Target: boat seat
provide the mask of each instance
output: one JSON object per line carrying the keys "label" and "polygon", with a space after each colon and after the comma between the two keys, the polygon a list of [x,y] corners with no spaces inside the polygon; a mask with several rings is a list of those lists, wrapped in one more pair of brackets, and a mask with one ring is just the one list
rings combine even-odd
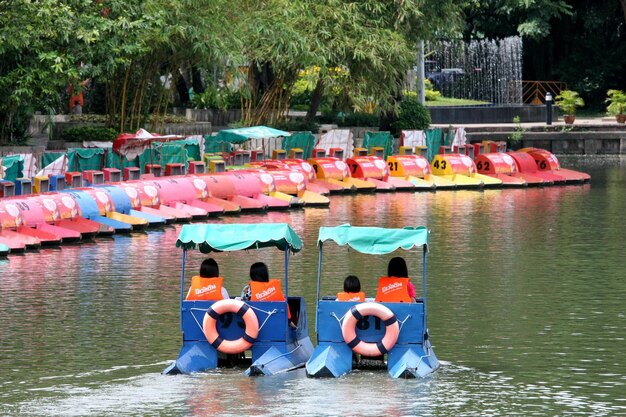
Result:
{"label": "boat seat", "polygon": [[289,297],[287,303],[289,311],[289,320],[295,325],[299,324],[298,323],[301,303],[301,298],[299,297]]}

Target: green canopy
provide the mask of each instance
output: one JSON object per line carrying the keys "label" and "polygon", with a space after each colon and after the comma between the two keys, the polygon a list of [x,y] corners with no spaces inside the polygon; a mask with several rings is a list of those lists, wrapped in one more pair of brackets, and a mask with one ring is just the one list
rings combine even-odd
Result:
{"label": "green canopy", "polygon": [[230,153],[232,150],[232,144],[228,142],[219,141],[215,139],[217,136],[204,135],[205,143],[205,153],[213,153],[226,152]]}
{"label": "green canopy", "polygon": [[42,167],[46,167],[54,162],[60,157],[67,154],[65,152],[47,151],[45,151],[42,156]]}
{"label": "green canopy", "polygon": [[439,152],[439,147],[443,144],[442,139],[442,129],[438,128],[428,129],[426,132],[427,156],[428,161],[431,162],[434,158]]}
{"label": "green canopy", "polygon": [[243,143],[250,139],[264,139],[268,138],[290,136],[289,132],[279,130],[263,126],[252,126],[254,127],[249,127],[233,129],[220,130],[217,135],[211,138],[212,141],[235,143]]}
{"label": "green canopy", "polygon": [[[139,156],[129,160],[126,156],[118,154],[109,149],[106,154],[105,165],[108,168],[116,168],[122,171],[127,167],[140,167]],[[147,151],[150,152],[150,150]]]}
{"label": "green canopy", "polygon": [[22,155],[9,155],[0,158],[2,165],[4,168],[5,177],[3,178],[6,180],[15,182],[17,178],[23,178],[24,158]]}
{"label": "green canopy", "polygon": [[414,247],[428,244],[428,229],[424,226],[415,228],[409,227],[401,229],[390,229],[374,227],[354,227],[347,224],[335,227],[320,227],[318,241],[318,245],[328,240],[333,241],[341,246],[348,245],[355,250],[361,253],[378,255],[391,253],[398,249],[410,250]]}
{"label": "green canopy", "polygon": [[186,250],[198,248],[203,253],[252,249],[268,247],[276,247],[283,251],[288,247],[293,253],[301,250],[303,243],[299,237],[287,223],[269,223],[267,224],[188,224],[183,226],[176,243],[176,247],[181,247]]}
{"label": "green canopy", "polygon": [[105,149],[101,148],[69,148],[67,152],[68,161],[67,162],[68,171],[77,171],[81,172],[87,170],[101,170],[105,164],[104,154],[105,156]]}
{"label": "green canopy", "polygon": [[314,135],[309,131],[304,131],[300,132],[293,132],[291,137],[283,137],[281,145],[288,155],[292,148],[299,148],[303,150],[303,159],[309,159],[312,155],[312,150],[314,146],[316,139]]}
{"label": "green canopy", "polygon": [[367,148],[369,154],[372,147],[382,147],[384,152],[383,160],[393,153],[393,136],[388,132],[376,132],[366,131],[363,142],[363,147]]}

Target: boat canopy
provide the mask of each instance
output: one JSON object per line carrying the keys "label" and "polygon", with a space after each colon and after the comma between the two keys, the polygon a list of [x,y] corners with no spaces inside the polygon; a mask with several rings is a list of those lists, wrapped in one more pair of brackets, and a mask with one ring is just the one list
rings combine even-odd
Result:
{"label": "boat canopy", "polygon": [[415,247],[428,244],[428,229],[425,227],[406,227],[402,229],[391,229],[375,227],[358,227],[346,224],[334,227],[320,227],[318,241],[318,246],[327,240],[331,240],[341,246],[347,245],[360,253],[378,255],[391,253],[398,249],[410,250]]}
{"label": "boat canopy", "polygon": [[253,126],[249,127],[232,129],[227,129],[219,131],[215,137],[211,137],[210,141],[234,143],[243,143],[250,139],[266,139],[276,137],[284,137],[292,135],[288,132],[263,126]]}
{"label": "boat canopy", "polygon": [[181,247],[186,250],[198,248],[202,253],[230,251],[275,247],[283,251],[287,249],[294,253],[300,251],[303,245],[302,240],[287,223],[268,223],[266,224],[187,224],[183,226],[176,243],[176,247]]}

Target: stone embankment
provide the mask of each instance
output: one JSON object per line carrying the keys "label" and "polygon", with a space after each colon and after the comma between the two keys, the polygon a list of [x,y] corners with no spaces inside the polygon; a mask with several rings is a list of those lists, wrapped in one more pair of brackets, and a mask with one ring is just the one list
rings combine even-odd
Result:
{"label": "stone embankment", "polygon": [[[614,118],[604,118],[577,118],[573,125],[566,125],[560,120],[555,120],[550,126],[543,122],[476,124],[434,124],[430,126],[446,129],[452,127],[462,127],[466,130],[468,142],[478,142],[486,140],[507,142],[509,149],[518,149],[524,147],[536,147],[545,149],[556,154],[605,155],[626,155],[626,125],[617,123]],[[43,117],[42,120],[36,120],[32,127],[31,136],[28,146],[18,147],[0,147],[0,154],[28,152],[42,153],[44,149],[65,149],[69,147],[81,147],[82,143],[64,143],[58,139],[50,141],[47,134],[41,132]],[[210,122],[198,121],[191,121],[187,123],[166,125],[165,134],[208,134],[228,127],[214,125]],[[365,131],[378,131],[378,128],[346,127],[352,131],[356,147],[361,145]],[[319,134],[337,126],[331,125],[321,125]],[[67,121],[59,119],[60,124]],[[399,140],[397,140],[395,148],[397,149]]]}
{"label": "stone embankment", "polygon": [[[465,128],[468,142],[478,142],[483,140],[500,141],[507,141],[510,149],[518,149],[524,147],[534,147],[546,149],[555,154],[608,155],[626,155],[626,125],[617,123],[614,118],[577,118],[573,125],[567,125],[558,120],[549,125],[544,122],[520,123],[452,125]],[[446,128],[451,125],[435,125],[439,127]]]}

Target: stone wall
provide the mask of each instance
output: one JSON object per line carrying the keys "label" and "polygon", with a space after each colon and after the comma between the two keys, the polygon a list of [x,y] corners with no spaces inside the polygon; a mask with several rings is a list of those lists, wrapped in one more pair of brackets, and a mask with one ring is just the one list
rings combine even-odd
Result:
{"label": "stone wall", "polygon": [[516,149],[524,147],[534,147],[546,149],[556,154],[615,155],[622,155],[626,153],[626,131],[582,131],[560,132],[556,131],[550,132],[524,132],[521,140],[516,142],[510,139],[512,132],[471,132],[467,133],[467,142],[479,142],[484,140],[501,141],[507,141],[509,148]]}
{"label": "stone wall", "polygon": [[[209,122],[189,122],[187,123],[181,123],[161,124],[156,131],[160,134],[167,135],[174,135],[187,136],[211,134],[213,125]],[[104,124],[93,123],[71,122],[59,122],[54,125],[54,132],[51,140],[47,141],[47,148],[51,150],[65,149],[71,147],[81,147],[83,143],[67,143],[60,138],[63,130],[74,127],[89,126],[104,127]],[[148,131],[154,131],[149,126]],[[98,140],[98,138],[93,138],[93,140]]]}
{"label": "stone wall", "polygon": [[[526,105],[496,106],[486,105],[484,106],[463,106],[455,107],[443,106],[429,107],[433,124],[452,124],[456,125],[490,123],[512,123],[515,117],[519,117],[521,122],[542,122],[546,120],[546,106]],[[553,111],[553,120],[557,121],[556,111]]]}
{"label": "stone wall", "polygon": [[183,116],[191,121],[198,122],[208,122],[215,126],[227,126],[232,123],[239,122],[242,118],[242,113],[240,109],[236,109],[224,111],[212,109],[198,109],[178,108],[174,108],[173,113],[180,116]]}

